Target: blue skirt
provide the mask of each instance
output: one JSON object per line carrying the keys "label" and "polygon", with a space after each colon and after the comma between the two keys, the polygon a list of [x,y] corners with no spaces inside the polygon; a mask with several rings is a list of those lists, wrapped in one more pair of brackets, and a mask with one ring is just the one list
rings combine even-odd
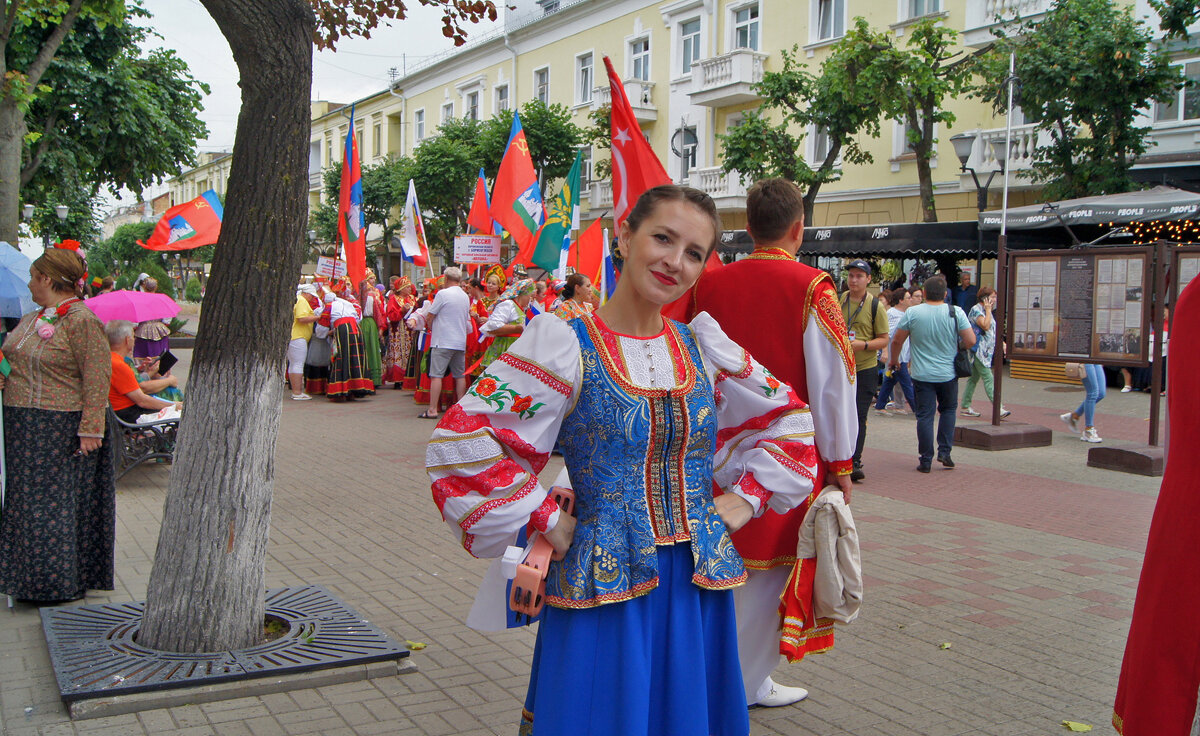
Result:
{"label": "blue skirt", "polygon": [[750,729],[738,654],[733,592],[701,589],[690,581],[695,567],[690,544],[657,547],[660,585],[645,596],[592,608],[571,610],[548,607],[543,609],[520,734],[541,736],[746,736]]}

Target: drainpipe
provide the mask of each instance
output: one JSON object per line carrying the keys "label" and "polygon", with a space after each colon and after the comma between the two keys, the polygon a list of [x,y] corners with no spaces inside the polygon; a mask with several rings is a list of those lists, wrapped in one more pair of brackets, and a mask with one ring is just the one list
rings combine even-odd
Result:
{"label": "drainpipe", "polygon": [[516,62],[517,62],[517,52],[510,43],[510,36],[506,22],[506,26],[503,38],[505,48],[509,51],[512,56],[512,66],[510,86],[510,106],[515,111],[518,106],[518,86]]}

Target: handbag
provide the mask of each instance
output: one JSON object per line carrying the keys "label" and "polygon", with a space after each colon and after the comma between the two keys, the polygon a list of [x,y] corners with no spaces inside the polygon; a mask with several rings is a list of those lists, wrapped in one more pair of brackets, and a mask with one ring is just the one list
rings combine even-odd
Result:
{"label": "handbag", "polygon": [[1064,363],[1064,374],[1067,379],[1082,380],[1085,374],[1084,365],[1081,363],[1069,363]]}
{"label": "handbag", "polygon": [[954,358],[954,370],[956,378],[965,378],[970,376],[972,372],[972,366],[973,356],[970,350],[961,346],[961,340],[958,336],[958,331],[955,329],[957,322],[955,317],[953,305],[947,304],[948,309],[952,322],[952,331],[958,341],[959,345]]}

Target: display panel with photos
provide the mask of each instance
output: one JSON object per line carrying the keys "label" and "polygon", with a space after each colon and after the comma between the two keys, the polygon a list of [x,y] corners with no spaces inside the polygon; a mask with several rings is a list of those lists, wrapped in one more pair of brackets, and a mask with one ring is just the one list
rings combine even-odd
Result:
{"label": "display panel with photos", "polygon": [[1091,252],[1073,251],[1063,254],[1013,255],[1009,335],[1012,354],[1019,358],[1094,359],[1125,363],[1145,361],[1148,261],[1148,250]]}

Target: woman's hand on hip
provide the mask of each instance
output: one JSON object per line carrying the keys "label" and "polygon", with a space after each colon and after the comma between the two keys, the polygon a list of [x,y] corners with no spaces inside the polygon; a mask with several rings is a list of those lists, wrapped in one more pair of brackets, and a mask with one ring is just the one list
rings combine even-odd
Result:
{"label": "woman's hand on hip", "polygon": [[749,501],[733,493],[725,493],[714,498],[714,504],[719,515],[730,533],[736,532],[746,524],[753,517],[754,509]]}
{"label": "woman's hand on hip", "polygon": [[79,437],[80,441],[79,454],[87,456],[90,452],[100,449],[102,442],[102,438],[90,437]]}
{"label": "woman's hand on hip", "polygon": [[552,544],[559,555],[564,555],[568,550],[573,540],[576,524],[576,518],[564,512],[560,512],[558,521],[553,528],[542,534]]}

